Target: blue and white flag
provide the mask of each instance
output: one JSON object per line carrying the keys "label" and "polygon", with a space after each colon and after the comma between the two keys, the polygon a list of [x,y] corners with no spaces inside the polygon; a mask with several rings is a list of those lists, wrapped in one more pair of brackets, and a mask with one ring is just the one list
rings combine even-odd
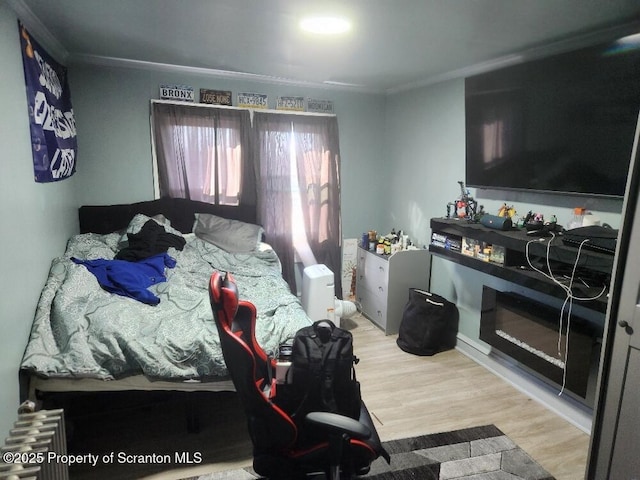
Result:
{"label": "blue and white flag", "polygon": [[31,36],[23,25],[18,21],[26,86],[35,180],[37,182],[52,182],[62,180],[74,174],[76,168],[77,146],[76,127],[67,78],[67,69],[52,58]]}

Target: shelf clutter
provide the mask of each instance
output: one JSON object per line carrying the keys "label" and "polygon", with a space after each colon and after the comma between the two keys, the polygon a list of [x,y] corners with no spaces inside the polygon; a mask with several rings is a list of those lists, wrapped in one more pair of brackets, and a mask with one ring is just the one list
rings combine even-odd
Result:
{"label": "shelf clutter", "polygon": [[403,250],[417,250],[418,248],[413,245],[408,235],[401,230],[392,229],[390,233],[383,235],[378,234],[375,230],[370,230],[362,234],[362,238],[360,242],[360,247],[365,250],[378,255],[391,255]]}
{"label": "shelf clutter", "polygon": [[582,298],[598,297],[592,301],[579,302],[588,308],[602,312],[606,311],[607,295],[613,267],[613,254],[564,243],[561,232],[542,236],[530,235],[525,228],[512,228],[504,231],[490,228],[470,220],[460,219],[432,218],[431,223],[432,234],[429,249],[433,254],[445,257],[449,260],[509,281],[561,298],[567,293],[556,282],[567,282],[573,277],[571,288],[576,289]]}

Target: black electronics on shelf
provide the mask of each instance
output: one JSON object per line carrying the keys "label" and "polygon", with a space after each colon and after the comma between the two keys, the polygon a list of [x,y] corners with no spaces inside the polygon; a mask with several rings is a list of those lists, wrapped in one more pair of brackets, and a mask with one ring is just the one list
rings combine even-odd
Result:
{"label": "black electronics on shelf", "polygon": [[607,294],[613,266],[613,255],[583,248],[578,255],[579,247],[565,244],[561,235],[542,237],[529,236],[524,229],[499,230],[488,228],[480,224],[465,220],[434,218],[431,220],[432,238],[429,249],[432,254],[446,258],[451,261],[519,285],[562,299],[566,298],[566,291],[554,281],[535,270],[547,271],[549,263],[552,272],[557,279],[566,283],[571,276],[575,265],[574,281],[572,288],[574,295],[581,298],[599,297],[595,300],[575,302],[586,308],[605,313],[608,299]]}
{"label": "black electronics on shelf", "polygon": [[640,48],[625,49],[616,39],[605,43],[504,67],[465,78],[466,186],[493,189],[527,190],[588,195],[599,195],[623,198],[640,102]]}

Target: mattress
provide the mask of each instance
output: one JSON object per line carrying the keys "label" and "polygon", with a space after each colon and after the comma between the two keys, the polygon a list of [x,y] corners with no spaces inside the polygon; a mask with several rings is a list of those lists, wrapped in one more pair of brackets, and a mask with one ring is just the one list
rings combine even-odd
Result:
{"label": "mattress", "polygon": [[311,323],[297,297],[290,292],[288,284],[282,279],[279,259],[272,249],[261,247],[250,253],[230,253],[193,235],[184,235],[186,243],[182,251],[170,247],[167,254],[175,260],[175,267],[165,269],[166,280],[148,288],[160,300],[156,306],[105,291],[87,266],[73,262],[72,258],[87,260],[103,258],[113,259],[121,244],[123,233],[115,232],[107,234],[85,233],[71,238],[63,255],[53,260],[47,280],[41,295],[21,366],[21,374],[36,378],[43,389],[47,379],[68,380],[65,388],[81,389],[80,380],[87,380],[88,388],[102,390],[109,388],[103,383],[116,380],[121,384],[113,388],[132,387],[146,389],[193,389],[197,386],[211,391],[213,382],[222,382],[221,389],[231,388],[208,298],[208,281],[213,271],[231,272],[236,280],[241,300],[253,302],[257,309],[256,338],[266,352],[275,354],[280,344],[301,328]]}

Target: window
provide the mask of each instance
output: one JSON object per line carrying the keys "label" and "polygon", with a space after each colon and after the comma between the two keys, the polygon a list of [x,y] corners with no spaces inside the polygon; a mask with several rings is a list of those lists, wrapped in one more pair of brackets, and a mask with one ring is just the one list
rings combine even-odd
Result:
{"label": "window", "polygon": [[246,180],[248,157],[248,137],[250,129],[249,112],[236,109],[209,108],[202,106],[154,103],[152,109],[156,152],[157,184],[157,196],[184,198],[216,204],[236,206],[240,204]]}
{"label": "window", "polygon": [[232,205],[238,205],[241,187],[242,171],[242,145],[236,141],[239,131],[235,128],[228,128],[222,127],[215,130],[215,145],[202,152],[196,152],[196,155],[206,154],[206,170],[204,178],[203,193],[208,198],[208,202],[217,204]]}
{"label": "window", "polygon": [[183,198],[223,205],[251,207],[264,230],[267,240],[279,257],[284,278],[296,292],[294,268],[296,254],[306,264],[323,263],[335,273],[336,294],[341,297],[341,236],[338,127],[336,117],[331,115],[294,114],[255,110],[252,124],[249,109],[194,104],[152,101],[152,119],[159,197]]}
{"label": "window", "polygon": [[336,118],[331,116],[294,115],[254,112],[255,137],[257,141],[256,150],[260,165],[260,217],[268,239],[281,258],[284,273],[294,292],[293,264],[297,255],[305,265],[322,263],[335,273],[336,293],[341,296],[341,235],[338,132]]}

